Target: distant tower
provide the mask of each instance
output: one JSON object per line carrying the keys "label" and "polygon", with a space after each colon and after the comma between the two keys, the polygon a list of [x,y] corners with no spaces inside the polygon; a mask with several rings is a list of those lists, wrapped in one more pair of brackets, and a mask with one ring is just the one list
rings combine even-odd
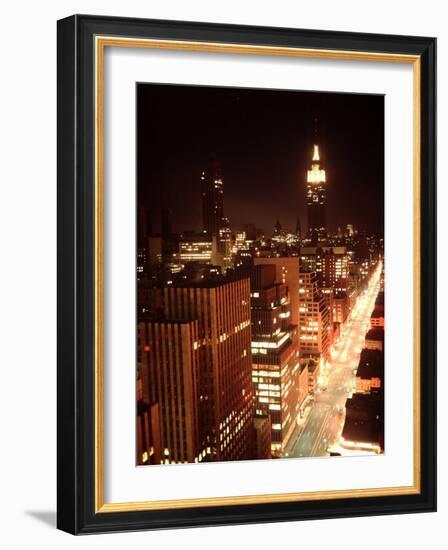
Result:
{"label": "distant tower", "polygon": [[300,241],[301,237],[301,223],[300,216],[297,217],[296,226],[296,235]]}
{"label": "distant tower", "polygon": [[146,242],[147,237],[152,236],[152,230],[151,217],[149,209],[145,206],[138,206],[138,224],[137,228],[138,234],[138,238],[140,242]]}
{"label": "distant tower", "polygon": [[170,209],[167,208],[162,210],[161,215],[161,245],[162,259],[163,263],[169,263],[172,259],[172,255],[176,248],[175,236],[173,232],[173,215]]}
{"label": "distant tower", "polygon": [[144,206],[139,206],[138,210],[137,221],[137,276],[139,280],[143,279],[146,268],[149,253],[148,246],[148,238],[151,236],[152,232],[151,222],[149,210]]}
{"label": "distant tower", "polygon": [[277,219],[276,223],[274,227],[274,232],[276,235],[280,233],[282,229],[282,226],[278,218]]}
{"label": "distant tower", "polygon": [[320,167],[320,162],[319,145],[314,145],[311,169],[307,171],[307,200],[308,222],[308,236],[314,244],[325,239],[326,235],[325,202],[326,204],[326,175],[325,170]]}
{"label": "distant tower", "polygon": [[163,238],[170,237],[173,233],[173,214],[171,209],[166,208],[161,211],[161,233]]}
{"label": "distant tower", "polygon": [[222,174],[218,162],[213,160],[207,168],[201,172],[202,211],[203,219],[203,229],[210,236],[218,236],[220,231],[223,227],[224,210],[223,189],[223,183]]}

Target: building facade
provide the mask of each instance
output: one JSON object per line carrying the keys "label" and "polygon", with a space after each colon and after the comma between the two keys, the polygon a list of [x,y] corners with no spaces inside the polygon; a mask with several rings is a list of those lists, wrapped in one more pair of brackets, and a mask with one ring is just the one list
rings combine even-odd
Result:
{"label": "building facade", "polygon": [[290,306],[290,321],[292,325],[299,325],[299,258],[295,257],[254,257],[254,265],[264,265],[269,264],[275,266],[275,282],[278,284],[286,284],[288,291]]}
{"label": "building facade", "polygon": [[259,414],[254,416],[254,446],[253,459],[268,459],[272,458],[271,445],[271,419],[269,415],[261,415]]}
{"label": "building facade", "polygon": [[212,239],[208,238],[206,234],[200,234],[190,235],[180,238],[178,252],[173,257],[173,261],[183,264],[190,262],[197,262],[205,264],[212,262]]}
{"label": "building facade", "polygon": [[271,416],[271,448],[273,456],[280,456],[293,432],[301,405],[307,393],[307,383],[300,387],[300,378],[301,370],[296,325],[291,324],[291,307],[287,285],[283,283],[276,283],[276,266],[272,264],[256,265],[252,271],[251,284],[252,353],[252,372],[254,387],[255,409],[257,414]]}
{"label": "building facade", "polygon": [[299,345],[301,358],[314,358],[325,361],[329,360],[332,324],[331,314],[327,300],[321,293],[318,288],[317,277],[314,272],[300,272],[299,277]]}
{"label": "building facade", "polygon": [[350,286],[350,257],[345,246],[327,246],[311,247],[309,246],[300,248],[301,271],[315,271],[318,279],[318,284],[320,288],[333,288],[335,296],[340,296],[347,292]]}
{"label": "building facade", "polygon": [[250,316],[250,284],[248,278],[233,280],[224,279],[220,282],[205,283],[194,286],[176,286],[163,288],[164,313],[166,317],[188,321],[195,320],[198,324],[197,348],[199,369],[198,382],[198,403],[200,452],[198,460],[217,461],[246,459],[251,457],[253,445],[253,391],[252,380]]}
{"label": "building facade", "polygon": [[142,395],[144,403],[158,403],[160,442],[162,451],[161,462],[176,463],[193,462],[198,459],[201,450],[199,438],[198,411],[199,370],[198,335],[198,321],[178,321],[162,320],[141,322],[138,326],[138,368],[142,382]]}

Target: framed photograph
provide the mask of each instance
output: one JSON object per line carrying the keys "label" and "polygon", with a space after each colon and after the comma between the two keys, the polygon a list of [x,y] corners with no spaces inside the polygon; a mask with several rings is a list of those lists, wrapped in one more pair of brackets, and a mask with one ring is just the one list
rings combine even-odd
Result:
{"label": "framed photograph", "polygon": [[58,21],[58,527],[72,534],[435,511],[436,505],[435,73],[436,39],[77,15]]}

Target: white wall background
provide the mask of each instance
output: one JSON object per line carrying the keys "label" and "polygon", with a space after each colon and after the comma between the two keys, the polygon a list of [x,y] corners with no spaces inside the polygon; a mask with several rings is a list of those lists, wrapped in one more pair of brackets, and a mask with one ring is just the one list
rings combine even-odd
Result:
{"label": "white wall background", "polygon": [[[443,465],[448,452],[445,434],[448,417],[448,401],[441,396],[439,402],[439,513],[428,514],[183,530],[74,538],[55,530],[55,468],[56,302],[55,298],[56,268],[56,20],[75,13],[127,16],[384,33],[438,36],[439,126],[439,151],[443,153],[448,149],[447,120],[448,75],[448,35],[444,3],[438,0],[392,2],[383,0],[365,3],[354,0],[307,2],[300,1],[227,0],[218,4],[205,0],[171,0],[148,2],[107,0],[36,2],[18,0],[4,5],[1,16],[0,49],[1,62],[0,109],[0,258],[0,374],[0,541],[5,548],[21,548],[30,545],[49,548],[91,548],[106,545],[110,548],[121,548],[123,544],[155,547],[210,548],[242,547],[244,541],[250,545],[326,548],[389,548],[397,545],[412,550],[446,538],[446,521],[448,517],[448,474]],[[447,170],[443,155],[439,157],[439,241],[448,234],[448,217],[443,214],[448,206]],[[447,287],[443,278],[447,265],[446,255],[439,258],[439,312],[448,309]],[[442,356],[439,362],[439,389],[447,388],[448,379]],[[446,317],[440,320],[439,334],[443,335],[447,328]]]}

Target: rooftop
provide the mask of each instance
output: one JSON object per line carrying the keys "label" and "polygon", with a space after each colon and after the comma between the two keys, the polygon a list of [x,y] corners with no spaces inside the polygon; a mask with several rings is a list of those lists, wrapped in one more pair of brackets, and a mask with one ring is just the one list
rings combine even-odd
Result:
{"label": "rooftop", "polygon": [[372,349],[363,349],[360,356],[359,364],[356,375],[358,378],[365,379],[377,378],[384,379],[384,354],[382,350]]}
{"label": "rooftop", "polygon": [[381,327],[376,327],[369,330],[366,335],[366,340],[372,340],[384,342],[384,329]]}
{"label": "rooftop", "polygon": [[352,398],[347,400],[346,407],[346,417],[342,435],[345,440],[360,442],[367,442],[380,445],[384,449],[384,400],[382,392],[381,394],[354,394]]}

